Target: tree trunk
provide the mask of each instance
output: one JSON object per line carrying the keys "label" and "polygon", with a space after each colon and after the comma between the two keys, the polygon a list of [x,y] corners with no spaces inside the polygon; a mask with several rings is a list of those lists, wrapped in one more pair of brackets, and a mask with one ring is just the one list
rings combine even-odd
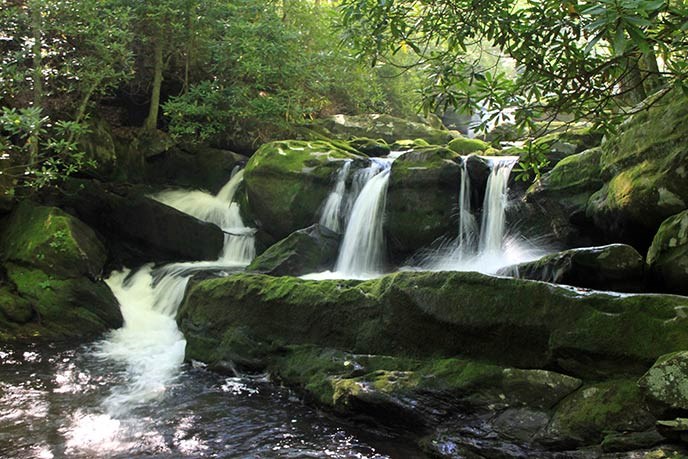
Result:
{"label": "tree trunk", "polygon": [[163,69],[164,65],[163,56],[163,48],[164,46],[162,32],[159,32],[155,40],[154,49],[154,77],[149,110],[148,115],[145,121],[144,128],[149,131],[156,130],[160,104],[161,87],[163,78]]}
{"label": "tree trunk", "polygon": [[663,80],[659,68],[656,55],[652,49],[648,52],[643,54],[642,63],[642,71],[648,75],[645,79],[644,84],[647,93],[653,93],[663,85]]}

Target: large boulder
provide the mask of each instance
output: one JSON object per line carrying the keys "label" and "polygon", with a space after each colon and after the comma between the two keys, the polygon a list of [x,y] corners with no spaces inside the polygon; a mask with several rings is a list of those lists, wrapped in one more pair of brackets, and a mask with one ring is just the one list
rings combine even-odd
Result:
{"label": "large boulder", "polygon": [[668,410],[673,411],[679,410],[684,411],[688,411],[688,351],[681,351],[662,356],[657,361],[642,377],[638,382],[646,397],[657,405],[660,411]]}
{"label": "large boulder", "polygon": [[183,144],[146,159],[145,175],[147,182],[165,185],[172,185],[185,188],[196,188],[206,190],[212,193],[217,193],[230,178],[234,168],[247,162],[249,158],[233,152],[195,144]]}
{"label": "large boulder", "polygon": [[466,155],[478,152],[482,152],[490,148],[490,144],[479,139],[474,139],[462,137],[457,137],[448,143],[448,148],[462,155]]}
{"label": "large boulder", "polygon": [[59,203],[97,230],[107,241],[111,261],[114,266],[118,265],[135,266],[150,262],[165,262],[185,260],[215,260],[224,246],[224,232],[214,224],[206,223],[146,196],[144,191],[136,187],[120,186],[106,186],[94,181],[72,180],[63,186],[64,192],[58,199]]}
{"label": "large boulder", "polygon": [[205,361],[224,360],[232,349],[224,342],[231,330],[247,329],[261,341],[318,345],[366,353],[421,357],[464,356],[489,359],[500,364],[531,368],[560,368],[574,375],[606,375],[619,371],[640,373],[647,370],[659,355],[688,348],[688,318],[683,311],[688,305],[688,298],[668,295],[619,295],[580,292],[546,283],[457,272],[424,273],[402,272],[369,281],[310,281],[293,278],[246,274],[195,282],[190,287],[176,319],[187,340],[187,357]]}
{"label": "large boulder", "polygon": [[282,239],[299,229],[307,227],[318,221],[318,212],[332,189],[336,175],[345,160],[353,160],[362,163],[366,160],[353,149],[346,150],[329,142],[321,141],[281,141],[264,144],[251,158],[246,167],[244,177],[248,211],[253,217],[257,225],[276,239]]}
{"label": "large boulder", "polygon": [[340,239],[340,235],[316,223],[310,227],[295,232],[270,247],[255,259],[246,269],[250,272],[256,272],[278,276],[298,276],[332,269],[337,258]]}
{"label": "large boulder", "polygon": [[399,139],[422,139],[431,144],[439,145],[446,144],[454,138],[459,136],[459,132],[436,129],[426,124],[412,121],[384,114],[346,115],[340,114],[315,121],[312,126],[314,130],[332,138],[347,140],[357,137],[365,137],[377,139],[381,139],[390,144]]}
{"label": "large boulder", "polygon": [[443,147],[427,147],[415,149],[400,156],[392,165],[387,195],[385,229],[389,247],[397,259],[403,259],[442,236],[456,233],[459,224],[455,216],[459,198],[461,168],[457,162],[460,156],[453,151]]}
{"label": "large boulder", "polygon": [[579,127],[581,126],[549,133],[537,139],[533,142],[535,147],[543,149],[546,153],[546,157],[550,162],[549,167],[553,167],[561,160],[569,156],[580,153],[586,150],[599,146],[603,138],[603,134],[589,127]]}
{"label": "large boulder", "polygon": [[596,241],[595,233],[588,230],[593,225],[586,220],[586,206],[591,195],[602,187],[603,181],[600,175],[599,165],[601,151],[598,147],[577,154],[569,156],[560,161],[553,169],[545,174],[528,189],[522,201],[509,211],[510,221],[515,221],[521,233],[533,238],[542,238],[565,247],[588,244]]}
{"label": "large boulder", "polygon": [[682,294],[688,294],[688,211],[684,211],[667,219],[662,223],[653,240],[647,255],[647,262],[651,279],[655,287],[662,290]]}
{"label": "large boulder", "polygon": [[91,337],[122,324],[122,318],[117,301],[111,291],[99,277],[106,259],[106,250],[94,232],[82,222],[57,208],[40,206],[24,200],[5,221],[0,236],[0,257],[5,265],[0,274],[0,341],[81,339]]}
{"label": "large boulder", "polygon": [[613,244],[608,246],[579,248],[548,255],[537,260],[503,268],[497,272],[501,275],[510,275],[515,277],[596,289],[629,292],[636,292],[643,291],[644,283],[643,277],[644,265],[643,257],[632,247],[624,244]]}
{"label": "large boulder", "polygon": [[639,112],[621,126],[619,133],[611,137],[602,145],[601,168],[605,186],[591,197],[587,207],[587,213],[594,221],[597,227],[615,240],[628,243],[643,251],[650,245],[657,229],[665,219],[686,209],[688,201],[688,121],[688,98],[679,92],[671,92],[661,100],[646,102],[652,105],[646,110]]}

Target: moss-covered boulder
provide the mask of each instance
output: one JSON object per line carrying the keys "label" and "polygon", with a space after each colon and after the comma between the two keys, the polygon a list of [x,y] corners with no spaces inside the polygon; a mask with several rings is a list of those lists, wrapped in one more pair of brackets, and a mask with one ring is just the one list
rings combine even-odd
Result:
{"label": "moss-covered boulder", "polygon": [[544,175],[528,189],[521,203],[508,211],[512,221],[517,221],[521,232],[527,236],[544,238],[564,246],[588,245],[596,241],[595,232],[590,230],[593,226],[586,218],[587,203],[592,194],[601,188],[604,183],[601,177],[599,166],[601,151],[598,147],[566,157]]}
{"label": "moss-covered boulder", "polygon": [[412,121],[384,114],[348,115],[339,114],[315,121],[311,127],[329,137],[343,140],[347,140],[358,137],[365,137],[377,139],[381,139],[390,144],[399,139],[423,139],[430,144],[439,145],[447,143],[459,134],[454,131],[436,129],[427,124]]}
{"label": "moss-covered boulder", "polygon": [[277,239],[284,238],[296,230],[310,226],[318,220],[318,213],[323,203],[331,191],[337,173],[345,160],[359,160],[363,164],[363,158],[353,150],[346,150],[326,141],[282,141],[264,144],[251,158],[246,167],[244,177],[248,208],[259,227]]}
{"label": "moss-covered boulder", "polygon": [[466,155],[477,152],[482,152],[490,148],[490,144],[479,139],[474,139],[462,137],[458,137],[450,141],[447,146],[450,149],[461,155]]}
{"label": "moss-covered boulder", "polygon": [[500,269],[498,274],[505,275],[511,275],[515,277],[596,289],[629,292],[638,292],[643,290],[644,284],[643,274],[644,268],[644,259],[633,247],[622,244],[612,244],[607,246],[572,249],[545,256],[537,260]]}
{"label": "moss-covered boulder", "polygon": [[79,220],[57,208],[37,205],[25,200],[5,221],[0,234],[0,257],[5,261],[37,267],[43,271],[66,277],[85,275],[94,278],[99,276],[106,259],[106,250],[92,229]]}
{"label": "moss-covered boulder", "polygon": [[99,279],[106,257],[105,249],[92,230],[80,221],[57,208],[41,206],[25,201],[7,218],[0,234],[0,257],[6,266],[0,274],[0,341],[44,339],[48,340],[90,337],[122,324],[122,319],[117,302],[109,288]]}
{"label": "moss-covered boulder", "polygon": [[653,240],[647,255],[647,262],[651,279],[655,287],[661,290],[688,295],[688,211],[684,211],[665,220],[661,225]]}
{"label": "moss-covered boulder", "polygon": [[397,259],[403,259],[442,236],[455,233],[458,225],[455,215],[455,211],[458,204],[460,177],[459,155],[453,151],[442,147],[426,147],[415,149],[400,156],[392,165],[387,197],[385,227],[388,245]]}
{"label": "moss-covered boulder", "polygon": [[234,168],[247,162],[248,157],[229,151],[210,147],[206,145],[194,144],[183,144],[146,159],[145,168],[145,178],[148,183],[179,186],[185,188],[194,188],[206,190],[212,193],[217,193],[230,178]]}
{"label": "moss-covered boulder", "polygon": [[605,186],[593,195],[588,203],[587,212],[597,227],[615,240],[629,243],[642,250],[647,248],[661,223],[667,218],[686,209],[688,201],[688,134],[688,98],[679,92],[672,92],[622,125],[618,134],[611,136],[602,146],[602,154],[600,162]]}
{"label": "moss-covered boulder", "polygon": [[355,138],[348,142],[356,150],[370,157],[379,157],[386,156],[391,152],[391,147],[384,140],[380,139],[376,140],[368,138]]}
{"label": "moss-covered boulder", "polygon": [[638,382],[645,396],[663,410],[677,410],[688,411],[688,351],[682,351],[662,356],[657,361]]}
{"label": "moss-covered boulder", "polygon": [[340,235],[316,223],[311,227],[299,230],[273,245],[255,259],[246,269],[250,272],[256,272],[278,276],[298,276],[310,273],[319,272],[332,269],[336,261],[340,240]]}
{"label": "moss-covered boulder", "polygon": [[[558,406],[554,417],[538,440],[543,444],[565,448],[569,448],[592,443],[600,443],[611,432],[643,432],[654,429],[655,419],[645,406],[639,389],[633,379],[621,379],[586,386],[569,396]],[[657,443],[657,435],[650,439]]]}
{"label": "moss-covered boulder", "polygon": [[647,370],[659,355],[688,348],[688,298],[668,295],[616,295],[580,292],[546,283],[457,272],[425,273],[403,272],[368,281],[310,281],[293,278],[243,274],[195,282],[190,287],[178,313],[178,322],[187,339],[188,357],[205,361],[223,360],[232,347],[224,343],[226,332],[244,327],[259,341],[317,345],[365,353],[421,357],[448,357],[463,356],[487,359],[505,365],[532,368],[562,368],[570,374],[599,376],[621,372],[639,374]]}
{"label": "moss-covered boulder", "polygon": [[550,162],[550,167],[555,166],[558,162],[567,157],[584,151],[599,146],[602,141],[603,134],[589,127],[575,127],[573,128],[549,133],[535,140],[534,144],[536,148],[541,148],[545,150],[547,158]]}

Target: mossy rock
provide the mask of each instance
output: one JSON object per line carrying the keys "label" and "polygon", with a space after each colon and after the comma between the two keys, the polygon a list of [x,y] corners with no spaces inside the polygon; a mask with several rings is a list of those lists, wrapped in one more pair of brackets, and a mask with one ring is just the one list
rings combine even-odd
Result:
{"label": "mossy rock", "polygon": [[498,274],[505,275],[511,275],[518,278],[538,280],[581,287],[628,292],[635,292],[642,291],[644,286],[643,272],[644,268],[644,259],[633,247],[623,244],[612,244],[605,246],[573,249],[548,255],[536,260],[500,269]]}
{"label": "mossy rock", "polygon": [[358,160],[361,165],[366,164],[361,156],[337,147],[330,142],[318,141],[292,141],[270,142],[262,146],[251,158],[246,167],[244,177],[249,211],[259,227],[279,240],[299,229],[307,227],[317,222],[319,209],[331,191],[336,174],[345,160]]}
{"label": "mossy rock", "polygon": [[647,255],[647,262],[651,278],[655,287],[661,290],[687,295],[688,291],[688,211],[684,211],[665,220],[660,226],[654,238]]}
{"label": "mossy rock", "polygon": [[688,136],[688,98],[680,92],[673,91],[655,103],[648,109],[637,114],[621,126],[619,132],[603,143],[600,163],[605,186],[591,197],[586,211],[598,228],[617,241],[629,243],[642,251],[647,248],[661,223],[667,218],[686,209],[688,201],[688,145],[685,140]]}
{"label": "mossy rock", "polygon": [[447,145],[449,149],[458,153],[461,155],[467,155],[473,153],[479,152],[483,152],[489,148],[490,148],[490,144],[479,139],[475,139],[460,137],[450,141]]}
{"label": "mossy rock", "polygon": [[78,277],[83,275],[94,279],[100,275],[106,259],[106,250],[92,229],[74,217],[57,208],[36,205],[28,201],[23,201],[8,218],[0,235],[0,255],[4,260],[36,267],[42,270],[64,277]]}
{"label": "mossy rock", "polygon": [[[39,269],[26,267],[10,263],[7,267],[9,279],[16,288],[16,294],[21,299],[14,303],[22,308],[22,317],[11,317],[5,314],[14,325],[0,332],[4,332],[4,341],[28,341],[81,340],[97,336],[112,328],[120,327],[123,322],[118,302],[105,283],[85,278],[66,278],[44,272]],[[28,304],[31,308],[31,314],[26,309]]]}
{"label": "mossy rock", "polygon": [[358,137],[381,139],[390,144],[399,139],[420,139],[435,145],[445,144],[458,135],[455,131],[449,131],[441,129],[436,129],[428,125],[384,114],[346,115],[341,114],[314,121],[310,127],[326,136],[342,140],[348,140]]}
{"label": "mossy rock", "polygon": [[118,166],[118,158],[111,128],[107,122],[101,118],[96,118],[88,122],[88,133],[79,137],[78,142],[80,150],[84,152],[87,159],[95,161],[95,167],[86,169],[82,171],[103,179],[115,177]]}
{"label": "mossy rock", "polygon": [[688,351],[681,351],[674,353],[662,356],[656,362],[638,382],[638,383],[646,397],[664,410],[677,410],[688,411]]}
{"label": "mossy rock", "polygon": [[545,237],[555,244],[566,246],[580,246],[593,245],[596,241],[594,231],[588,231],[594,225],[586,219],[587,203],[591,196],[604,185],[599,168],[601,149],[594,148],[577,154],[566,157],[529,187],[520,204],[511,209],[509,215],[518,223],[520,232],[530,237],[539,238]]}
{"label": "mossy rock", "polygon": [[567,157],[599,146],[603,138],[603,134],[589,127],[575,127],[557,132],[553,132],[540,137],[533,142],[536,147],[543,148],[547,151],[546,155],[550,162],[550,167],[554,166],[560,161]]}
{"label": "mossy rock", "polygon": [[419,249],[430,244],[439,237],[455,233],[458,225],[454,216],[459,197],[460,167],[457,163],[459,155],[453,151],[443,147],[418,147],[400,156],[392,165],[387,197],[384,228],[388,244],[395,258],[401,261]]}
{"label": "mossy rock", "polygon": [[600,443],[610,432],[644,432],[654,427],[655,419],[645,406],[639,389],[634,380],[626,379],[621,379],[585,386],[562,401],[556,408],[555,414],[550,424],[539,440],[546,445],[565,447],[574,447],[592,443]]}
{"label": "mossy rock", "polygon": [[295,232],[270,247],[260,255],[247,267],[247,271],[280,276],[298,276],[310,273],[319,272],[332,269],[337,258],[340,240],[340,236],[324,227],[317,224]]}
{"label": "mossy rock", "polygon": [[32,319],[34,313],[30,302],[20,297],[17,293],[12,291],[9,287],[4,287],[0,286],[0,314],[5,316],[8,321],[14,324],[24,324],[28,322]]}
{"label": "mossy rock", "polygon": [[[446,272],[435,273],[401,272],[365,282],[349,280],[312,281],[286,277],[277,278],[263,275],[237,274],[226,278],[198,281],[191,284],[176,318],[192,350],[196,340],[202,340],[204,348],[213,348],[213,355],[223,354],[222,337],[227,330],[245,326],[258,341],[314,345],[349,350],[355,353],[383,354],[400,357],[465,357],[485,359],[501,365],[532,368],[560,368],[573,375],[595,377],[617,374],[643,374],[660,355],[688,348],[688,318],[684,311],[688,306],[688,298],[668,295],[635,295],[623,296],[600,293],[584,293],[540,282],[487,276],[476,273]],[[207,361],[208,355],[189,353],[188,358]]]}
{"label": "mossy rock", "polygon": [[391,149],[389,145],[384,140],[380,139],[376,140],[368,138],[355,138],[348,142],[356,150],[370,157],[381,157],[386,156],[390,153]]}

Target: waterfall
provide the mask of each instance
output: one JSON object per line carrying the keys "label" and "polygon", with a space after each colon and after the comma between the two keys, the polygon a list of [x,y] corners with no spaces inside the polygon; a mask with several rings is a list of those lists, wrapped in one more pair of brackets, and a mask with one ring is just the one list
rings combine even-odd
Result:
{"label": "waterfall", "polygon": [[508,198],[508,182],[511,171],[514,166],[518,161],[518,157],[496,157],[490,159],[491,172],[488,179],[484,200],[479,249],[479,253],[486,254],[497,254],[501,251],[505,232],[506,209]]}
{"label": "waterfall", "polygon": [[363,278],[376,276],[382,272],[384,250],[383,221],[387,187],[389,181],[392,159],[374,159],[370,169],[374,175],[363,187],[354,204],[351,212],[335,267],[335,271],[349,277]]}
{"label": "waterfall", "polygon": [[478,233],[478,228],[476,220],[471,208],[471,188],[470,177],[467,168],[467,162],[464,157],[462,163],[459,199],[459,225],[458,240],[456,246],[457,256],[461,259],[473,252]]}
{"label": "waterfall", "polygon": [[349,175],[352,161],[346,160],[338,173],[334,188],[328,197],[324,204],[319,224],[337,233],[341,233],[343,216],[343,212],[345,205],[346,181]]}
{"label": "waterfall", "polygon": [[127,269],[113,273],[106,281],[119,302],[124,320],[124,326],[112,332],[103,340],[97,344],[94,352],[100,357],[122,364],[126,369],[126,381],[113,389],[103,405],[109,416],[118,417],[129,412],[138,405],[159,396],[172,384],[179,373],[183,361],[186,342],[177,327],[175,317],[190,278],[194,273],[202,271],[230,271],[245,267],[255,255],[254,240],[254,230],[245,226],[241,217],[239,205],[233,200],[243,178],[243,171],[237,171],[216,196],[200,191],[166,191],[151,197],[159,201],[202,220],[216,224],[226,232],[224,247],[217,260],[209,261],[174,263],[157,268],[150,264],[144,266],[134,273]]}

